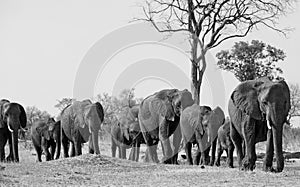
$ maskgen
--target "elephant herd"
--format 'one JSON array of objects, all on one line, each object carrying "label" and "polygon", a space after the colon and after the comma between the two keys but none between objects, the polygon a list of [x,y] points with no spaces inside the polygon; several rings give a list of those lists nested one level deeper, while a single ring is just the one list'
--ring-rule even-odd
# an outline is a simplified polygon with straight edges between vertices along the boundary
[{"label": "elephant herd", "polygon": [[[139,105],[131,106],[119,114],[117,123],[111,125],[111,154],[115,158],[117,147],[120,158],[126,159],[126,149],[131,148],[129,159],[138,162],[141,143],[146,145],[145,161],[149,162],[171,164],[178,164],[178,156],[181,146],[185,149],[188,164],[193,165],[206,164],[220,166],[220,157],[225,149],[227,156],[227,166],[233,168],[233,153],[235,148],[237,155],[237,160],[240,170],[254,170],[256,159],[255,144],[266,140],[266,154],[263,164],[263,171],[281,172],[284,167],[284,162],[282,146],[282,137],[283,127],[290,108],[290,92],[285,80],[273,81],[266,77],[256,79],[243,82],[238,85],[231,94],[228,105],[229,117],[225,119],[224,111],[219,107],[213,109],[208,106],[202,106],[195,104],[192,95],[188,90],[168,89],[159,91],[143,99]],[[81,145],[89,141],[89,153],[100,154],[98,139],[98,133],[105,114],[102,106],[99,102],[93,103],[89,100],[74,101],[60,113],[60,121],[55,122],[51,117],[48,121],[40,121],[33,124],[31,129],[32,135],[32,141],[37,153],[37,160],[41,162],[41,155],[43,151],[47,160],[57,159],[60,155],[60,148],[62,143],[64,157],[75,156],[82,154]],[[4,147],[8,139],[10,152],[7,158],[8,161],[19,162],[18,149],[18,129],[26,127],[26,115],[23,107],[16,103],[11,103],[7,100],[0,100],[0,155],[1,161],[5,160]],[[158,160],[157,150],[160,141],[163,154],[162,160]],[[197,148],[194,160],[192,154],[192,148],[194,144]],[[272,167],[274,154],[276,158],[277,167]],[[217,151],[217,159],[214,158]],[[56,155],[53,154],[57,148]],[[211,156],[208,155],[211,149]]]}]

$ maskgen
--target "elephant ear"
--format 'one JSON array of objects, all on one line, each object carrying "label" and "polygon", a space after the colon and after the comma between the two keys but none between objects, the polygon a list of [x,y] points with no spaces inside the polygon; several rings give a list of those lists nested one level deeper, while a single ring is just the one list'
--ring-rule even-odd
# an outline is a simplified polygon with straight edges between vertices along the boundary
[{"label": "elephant ear", "polygon": [[174,97],[178,94],[179,90],[175,89],[165,89],[167,90],[162,90],[159,92],[155,94],[155,97],[153,101],[151,102],[150,107],[152,107],[152,110],[150,111],[157,111],[161,116],[170,121],[174,121],[175,119],[175,113],[172,104]]},{"label": "elephant ear", "polygon": [[172,102],[167,99],[162,101],[156,98],[153,100],[152,100],[149,107],[150,111],[152,111],[156,112],[161,116],[166,119],[170,121],[174,121],[175,117],[175,114],[173,110],[172,103]]},{"label": "elephant ear", "polygon": [[3,100],[0,100],[0,128],[4,128],[6,125],[4,119],[4,105],[7,103],[9,103],[9,101],[5,99],[1,99]]},{"label": "elephant ear", "polygon": [[20,123],[22,128],[25,128],[27,124],[27,118],[26,113],[22,105],[18,104],[20,111],[21,112],[19,117]]},{"label": "elephant ear", "polygon": [[88,110],[86,110],[87,106],[91,105],[93,103],[89,100],[85,100],[81,101],[76,101],[72,104],[71,109],[72,110],[71,113],[73,120],[74,118],[74,123],[75,123],[77,127],[84,128],[86,125],[86,121],[85,117],[86,113]]},{"label": "elephant ear", "polygon": [[223,111],[220,107],[216,107],[210,114],[208,119],[209,123],[209,140],[213,141],[217,137],[218,131],[218,130],[222,125],[225,121],[225,116]]},{"label": "elephant ear", "polygon": [[286,115],[287,115],[291,107],[290,98],[290,90],[288,84],[285,82],[287,81],[281,80],[277,82],[281,85],[283,92],[284,96],[283,97],[287,99],[286,102],[285,109],[286,109],[285,113],[286,111]]},{"label": "elephant ear", "polygon": [[247,81],[240,84],[233,92],[231,96],[231,99],[234,105],[240,110],[253,118],[257,120],[261,120],[262,118],[259,104],[258,99],[258,88],[265,82],[257,80]]},{"label": "elephant ear", "polygon": [[197,136],[201,137],[203,136],[205,132],[201,122],[202,120],[202,115],[200,115],[201,111],[200,106],[196,104],[192,104],[194,105],[188,107],[184,110],[183,111],[180,118],[180,125],[183,136],[185,140],[186,141],[190,141],[190,139],[194,136],[195,132]]},{"label": "elephant ear", "polygon": [[[91,133],[99,130],[101,125],[102,124],[104,115],[102,114],[101,113],[101,118],[99,114],[99,109],[99,105],[95,103],[91,104],[90,104],[86,106],[85,105],[84,112],[85,125],[88,125],[87,120],[92,120],[92,121],[91,125],[88,126],[90,134]],[[102,109],[100,109],[101,110],[103,110],[104,109],[101,107]]]},{"label": "elephant ear", "polygon": [[97,113],[100,119],[101,123],[103,123],[104,119],[104,110],[102,106],[99,102],[97,102],[93,104],[96,106]]}]

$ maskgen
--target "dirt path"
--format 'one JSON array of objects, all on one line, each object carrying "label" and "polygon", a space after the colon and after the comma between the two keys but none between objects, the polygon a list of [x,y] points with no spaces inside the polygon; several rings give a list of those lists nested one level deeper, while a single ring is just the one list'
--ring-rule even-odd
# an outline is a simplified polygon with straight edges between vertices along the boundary
[{"label": "dirt path", "polygon": [[253,172],[244,172],[237,169],[229,169],[225,167],[208,167],[201,169],[196,166],[190,166],[184,165],[176,166],[156,164],[151,164],[139,163],[111,158],[107,156],[98,156],[86,154],[75,158],[62,159],[50,162],[34,163],[4,164],[5,169],[0,172],[0,185],[3,186],[90,186],[118,186],[122,185],[135,186],[300,186],[300,162],[288,163],[284,172],[278,174],[261,172],[261,164],[258,164],[258,168]]},{"label": "dirt path", "polygon": [[300,161],[288,162],[283,172],[278,174],[261,172],[261,162],[257,162],[257,167],[255,171],[251,172],[246,172],[240,171],[236,168],[230,169],[224,166],[220,167],[206,167],[201,170],[199,166],[177,165],[179,166],[169,165],[140,163],[108,157],[106,152],[104,156],[85,154],[79,157],[63,159],[47,162],[35,163],[35,156],[31,154],[27,151],[21,150],[22,158],[19,163],[1,163],[0,165],[6,168],[0,171],[0,186],[165,186],[256,186],[300,186]]}]

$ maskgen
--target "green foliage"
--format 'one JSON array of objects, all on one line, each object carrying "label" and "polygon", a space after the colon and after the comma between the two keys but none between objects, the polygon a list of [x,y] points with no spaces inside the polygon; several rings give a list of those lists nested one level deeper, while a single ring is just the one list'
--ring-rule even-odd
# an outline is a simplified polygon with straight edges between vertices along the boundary
[{"label": "green foliage", "polygon": [[238,80],[241,81],[252,80],[259,77],[267,76],[272,79],[277,78],[283,73],[282,69],[277,66],[276,67],[276,63],[284,60],[286,56],[284,52],[281,50],[266,44],[260,41],[256,40],[252,40],[251,43],[240,41],[241,42],[236,42],[231,50],[223,50],[216,55],[218,61],[217,65],[223,70],[229,71],[233,73]]}]

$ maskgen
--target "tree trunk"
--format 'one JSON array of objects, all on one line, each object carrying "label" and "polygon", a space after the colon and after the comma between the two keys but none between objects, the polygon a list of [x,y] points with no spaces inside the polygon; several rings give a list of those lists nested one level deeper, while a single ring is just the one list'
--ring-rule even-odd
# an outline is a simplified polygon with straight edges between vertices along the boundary
[{"label": "tree trunk", "polygon": [[[191,42],[191,58],[192,66],[191,71],[192,87],[191,89],[193,93],[194,99],[195,104],[200,104],[200,94],[203,76],[206,69],[206,62],[205,55],[207,50],[202,47],[204,47],[197,35],[196,37],[195,33],[192,37]],[[198,47],[200,43],[200,47],[201,53],[202,54],[198,55]]]},{"label": "tree trunk", "polygon": [[192,64],[192,86],[191,91],[192,89],[195,104],[200,104],[200,99],[201,89],[202,81],[204,73],[204,71],[199,71],[199,70],[195,64]]}]

